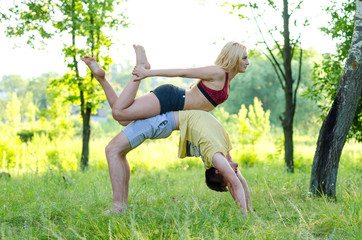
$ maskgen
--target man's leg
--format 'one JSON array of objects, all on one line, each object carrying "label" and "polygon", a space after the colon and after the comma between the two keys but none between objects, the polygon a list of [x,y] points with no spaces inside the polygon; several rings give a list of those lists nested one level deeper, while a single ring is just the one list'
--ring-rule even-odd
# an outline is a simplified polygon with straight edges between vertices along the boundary
[{"label": "man's leg", "polygon": [[110,141],[106,148],[106,156],[108,163],[110,178],[112,186],[113,194],[113,200],[111,209],[108,210],[108,212],[123,213],[126,211],[128,204],[129,178],[130,180],[130,170],[128,162],[126,158],[126,154],[131,150],[130,144],[125,134],[122,132],[115,137]]}]

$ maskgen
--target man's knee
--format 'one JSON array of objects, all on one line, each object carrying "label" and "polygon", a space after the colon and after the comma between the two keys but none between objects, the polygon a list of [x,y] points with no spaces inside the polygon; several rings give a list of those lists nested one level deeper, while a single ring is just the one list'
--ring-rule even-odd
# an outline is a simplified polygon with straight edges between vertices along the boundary
[{"label": "man's knee", "polygon": [[112,142],[108,143],[107,147],[106,145],[105,152],[108,160],[108,157],[117,152],[117,151],[113,146]]},{"label": "man's knee", "polygon": [[109,159],[114,155],[126,155],[127,153],[131,148],[128,140],[126,136],[121,132],[122,133],[116,136],[116,137],[112,139],[106,147],[105,150],[107,158],[108,159]]}]

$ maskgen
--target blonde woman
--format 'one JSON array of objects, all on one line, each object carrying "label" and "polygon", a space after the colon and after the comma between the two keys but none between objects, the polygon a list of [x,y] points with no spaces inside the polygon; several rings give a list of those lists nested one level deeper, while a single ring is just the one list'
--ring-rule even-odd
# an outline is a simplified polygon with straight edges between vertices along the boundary
[{"label": "blonde woman", "polygon": [[[123,126],[127,125],[130,121],[152,117],[169,111],[188,110],[194,109],[207,111],[208,112],[212,110],[219,104],[223,103],[229,97],[229,89],[231,80],[239,73],[244,73],[249,64],[246,47],[238,42],[228,42],[223,48],[216,60],[214,65],[205,67],[184,69],[169,69],[151,70],[143,48],[141,45],[134,46],[136,54],[137,64],[133,71],[133,77],[118,97],[105,78],[105,72],[92,57],[83,57],[82,60],[88,65],[96,79],[100,82],[105,92],[112,109],[112,114],[115,120],[119,121]],[[165,77],[178,77],[199,79],[198,83],[186,90],[169,84],[161,85],[149,93],[135,99],[141,79],[154,76]]]}]

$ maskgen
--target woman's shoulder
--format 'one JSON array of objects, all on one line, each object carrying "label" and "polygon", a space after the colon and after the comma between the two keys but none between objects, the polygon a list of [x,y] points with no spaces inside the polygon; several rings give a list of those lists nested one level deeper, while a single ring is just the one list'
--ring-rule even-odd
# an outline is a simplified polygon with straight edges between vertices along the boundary
[{"label": "woman's shoulder", "polygon": [[213,76],[214,79],[224,79],[226,74],[226,71],[222,68],[216,65],[211,65],[213,66],[208,66],[208,68],[210,72]]}]

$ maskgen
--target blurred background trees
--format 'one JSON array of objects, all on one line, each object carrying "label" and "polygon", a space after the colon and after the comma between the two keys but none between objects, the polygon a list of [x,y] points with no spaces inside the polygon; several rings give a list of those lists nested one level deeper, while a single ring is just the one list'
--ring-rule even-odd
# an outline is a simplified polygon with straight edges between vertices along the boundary
[{"label": "blurred background trees", "polygon": [[[131,76],[133,63],[113,63],[108,54],[108,49],[111,43],[108,33],[115,25],[126,27],[127,23],[123,12],[119,14],[112,13],[112,7],[117,1],[60,0],[56,1],[24,1],[17,2],[19,7],[10,9],[10,15],[0,14],[0,18],[3,24],[12,17],[7,34],[25,39],[29,45],[39,48],[39,41],[45,45],[50,38],[60,38],[64,43],[63,49],[64,63],[70,71],[62,76],[55,73],[48,73],[45,66],[43,75],[30,79],[26,79],[18,75],[6,75],[0,81],[1,131],[5,137],[0,141],[1,164],[7,168],[14,167],[20,156],[21,150],[31,145],[34,138],[41,143],[40,138],[47,138],[53,144],[57,141],[82,138],[83,147],[91,135],[98,139],[112,137],[122,128],[113,120],[107,103],[103,103],[104,97],[100,87],[89,72],[84,76],[79,75],[79,56],[86,54],[96,57],[103,67],[108,69],[107,78],[119,94]],[[269,61],[273,54],[282,67],[284,53],[277,51],[284,48],[283,37],[279,28],[268,29],[278,38],[269,45],[270,53],[262,44],[248,47],[250,64],[246,73],[238,75],[231,83],[230,96],[228,100],[212,112],[221,122],[230,134],[234,144],[234,155],[236,160],[249,166],[259,162],[278,162],[285,153],[283,130],[280,125],[279,117],[285,110],[285,93],[275,72],[275,67]],[[290,62],[292,70],[291,76],[295,84],[300,76],[301,81],[295,94],[295,112],[293,122],[293,132],[297,145],[293,163],[298,169],[311,163],[313,156],[300,154],[299,149],[305,147],[314,148],[321,121],[328,111],[336,93],[353,31],[353,22],[354,0],[345,0],[341,2],[334,1],[324,10],[331,14],[330,24],[321,30],[338,42],[336,53],[322,54],[314,49],[304,49],[298,40],[299,32],[291,31],[291,43],[294,49]],[[196,80],[177,78],[153,78],[143,80],[138,95],[143,94],[166,82],[187,88]],[[57,167],[69,166],[73,169],[86,166],[84,148],[82,153],[73,154],[65,164],[58,164]],[[361,100],[349,135],[351,139],[361,140]],[[238,4],[234,6],[234,13],[241,17],[246,5]],[[59,160],[61,153],[54,149],[45,153]],[[275,13],[282,14],[281,8],[277,9],[272,1],[266,2]],[[297,10],[301,1],[289,1]],[[77,162],[74,158],[82,159],[82,166]],[[303,57],[300,65],[301,49]],[[358,157],[352,161],[359,161]],[[90,121],[91,116],[95,121]]]}]

